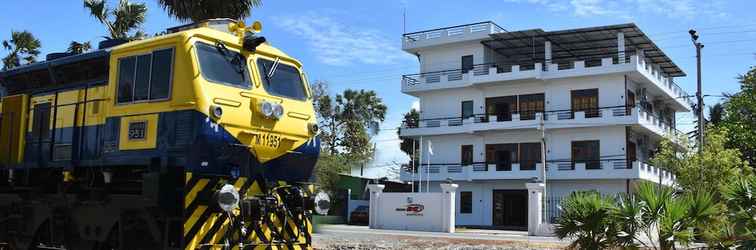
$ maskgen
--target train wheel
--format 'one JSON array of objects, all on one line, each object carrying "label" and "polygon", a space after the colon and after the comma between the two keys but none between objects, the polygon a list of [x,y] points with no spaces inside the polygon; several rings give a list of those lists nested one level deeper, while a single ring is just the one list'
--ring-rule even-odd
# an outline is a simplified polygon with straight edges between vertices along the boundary
[{"label": "train wheel", "polygon": [[120,249],[119,238],[119,226],[117,223],[110,231],[107,238],[106,238],[105,242],[96,242],[93,248],[91,249],[96,250],[116,250]]},{"label": "train wheel", "polygon": [[48,249],[69,249],[65,245],[60,243],[56,243],[54,228],[51,225],[49,220],[41,224],[37,229],[35,233],[29,246],[29,250]]}]

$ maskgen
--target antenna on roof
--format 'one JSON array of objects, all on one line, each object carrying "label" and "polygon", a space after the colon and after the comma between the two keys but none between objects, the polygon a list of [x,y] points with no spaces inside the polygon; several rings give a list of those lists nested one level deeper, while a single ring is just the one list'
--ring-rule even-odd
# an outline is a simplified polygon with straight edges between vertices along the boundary
[{"label": "antenna on roof", "polygon": [[406,34],[406,4],[403,8],[403,34]]}]

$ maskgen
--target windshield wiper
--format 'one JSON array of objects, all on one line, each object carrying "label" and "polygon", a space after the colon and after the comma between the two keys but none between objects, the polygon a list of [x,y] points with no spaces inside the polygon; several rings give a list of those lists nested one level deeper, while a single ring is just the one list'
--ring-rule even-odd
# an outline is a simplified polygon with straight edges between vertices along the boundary
[{"label": "windshield wiper", "polygon": [[236,66],[235,71],[239,74],[243,76],[244,76],[244,61],[242,58],[241,54],[235,54],[235,55],[227,48],[223,42],[217,42],[215,45],[216,48],[229,63]]},{"label": "windshield wiper", "polygon": [[276,72],[278,66],[280,61],[280,59],[278,56],[273,63],[268,73],[267,74],[267,78],[272,78]]}]

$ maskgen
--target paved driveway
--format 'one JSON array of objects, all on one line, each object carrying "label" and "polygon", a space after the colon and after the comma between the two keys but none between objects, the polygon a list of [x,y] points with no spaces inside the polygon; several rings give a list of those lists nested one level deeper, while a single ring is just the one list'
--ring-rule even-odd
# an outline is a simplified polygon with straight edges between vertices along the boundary
[{"label": "paved driveway", "polygon": [[469,229],[458,228],[456,233],[451,234],[447,233],[389,230],[382,230],[370,229],[366,226],[340,225],[324,225],[319,228],[314,237],[314,246],[319,249],[445,249],[560,249],[570,243],[553,237],[539,237],[527,236],[527,232],[517,231]]}]

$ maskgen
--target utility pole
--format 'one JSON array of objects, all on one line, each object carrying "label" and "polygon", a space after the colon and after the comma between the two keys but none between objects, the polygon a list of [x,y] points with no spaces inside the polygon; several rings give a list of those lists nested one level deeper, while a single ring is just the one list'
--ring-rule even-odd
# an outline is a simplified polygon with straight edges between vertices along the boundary
[{"label": "utility pole", "polygon": [[701,67],[701,49],[705,46],[698,41],[699,36],[696,30],[692,29],[688,31],[696,50],[697,76],[697,90],[696,94],[697,100],[697,110],[696,110],[698,118],[698,141],[699,145],[698,149],[699,155],[702,151],[704,146],[704,107],[702,90]]},{"label": "utility pole", "polygon": [[546,203],[549,201],[547,194],[546,177],[546,172],[547,174],[546,167],[547,167],[545,153],[546,155],[545,136],[545,119],[546,113],[541,111],[541,116],[540,120],[539,127],[541,131],[541,162],[542,166],[541,171],[541,175],[544,186],[543,194],[542,199],[543,199],[542,204],[544,204],[544,211],[545,216],[543,216],[544,220],[549,216],[549,204]]}]

